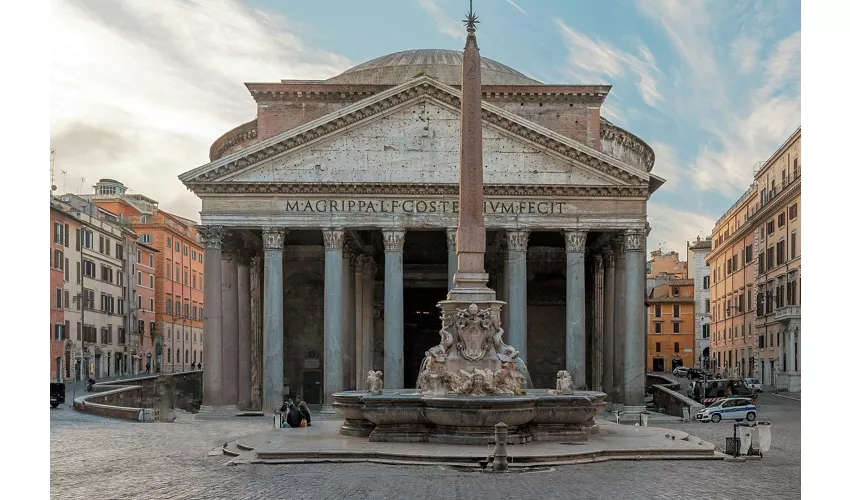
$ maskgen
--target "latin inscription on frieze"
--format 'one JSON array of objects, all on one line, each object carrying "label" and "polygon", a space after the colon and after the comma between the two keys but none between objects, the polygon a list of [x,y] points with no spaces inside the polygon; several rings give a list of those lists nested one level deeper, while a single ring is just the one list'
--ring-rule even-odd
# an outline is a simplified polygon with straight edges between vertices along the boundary
[{"label": "latin inscription on frieze", "polygon": [[[286,200],[282,205],[285,212],[292,213],[387,213],[410,214],[457,214],[459,210],[459,202],[446,200],[402,199],[341,199]],[[567,202],[548,201],[485,200],[484,205],[484,214],[490,214],[509,215],[514,214],[520,215],[533,214],[548,215],[552,214],[556,215],[565,213]]]}]

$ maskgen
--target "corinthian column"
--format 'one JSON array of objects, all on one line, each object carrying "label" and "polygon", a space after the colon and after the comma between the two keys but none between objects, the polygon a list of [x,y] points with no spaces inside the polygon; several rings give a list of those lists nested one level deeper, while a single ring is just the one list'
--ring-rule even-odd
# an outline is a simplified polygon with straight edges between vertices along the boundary
[{"label": "corinthian column", "polygon": [[263,232],[264,253],[263,320],[263,408],[264,412],[273,412],[279,408],[284,398],[284,340],[283,307],[283,249],[285,232],[284,228],[265,228]]},{"label": "corinthian column", "polygon": [[221,349],[223,362],[222,393],[224,404],[231,405],[238,405],[239,395],[239,329],[238,306],[238,278],[237,249],[233,233],[229,232],[228,237],[223,241],[222,264],[222,285],[221,289],[222,303],[222,340]]},{"label": "corinthian column", "polygon": [[614,385],[614,321],[616,312],[614,307],[615,287],[615,262],[613,249],[609,246],[603,248],[603,263],[604,267],[603,290],[604,297],[603,316],[603,391],[611,397]]},{"label": "corinthian column", "polygon": [[527,348],[527,279],[526,256],[529,232],[522,230],[514,231],[508,230],[507,235],[508,257],[508,267],[507,271],[509,283],[507,302],[511,312],[508,322],[508,336],[513,347],[518,350],[526,365],[530,364]]},{"label": "corinthian column", "polygon": [[594,315],[592,339],[593,371],[592,389],[596,391],[602,391],[603,363],[603,333],[604,327],[603,323],[604,305],[603,293],[604,277],[603,256],[597,253],[594,257],[594,283],[593,306]]},{"label": "corinthian column", "polygon": [[344,237],[344,231],[340,229],[325,229],[323,233],[325,247],[324,320],[324,393],[322,413],[336,413],[332,406],[333,400],[333,394],[343,390],[344,378],[342,318],[343,314],[342,294],[343,290],[343,258],[342,253]]},{"label": "corinthian column", "polygon": [[566,246],[567,275],[566,286],[567,317],[566,334],[566,368],[572,378],[575,389],[582,390],[587,389],[586,376],[586,337],[585,282],[584,253],[587,233],[582,231],[564,231]]},{"label": "corinthian column", "polygon": [[354,283],[354,278],[352,270],[352,258],[353,248],[351,243],[346,238],[343,243],[341,267],[342,293],[342,349],[343,371],[343,390],[349,390],[353,388],[351,370],[353,366],[353,362],[352,357],[354,353],[353,344],[353,323],[355,318],[354,311],[354,297],[353,293]]},{"label": "corinthian column", "polygon": [[250,257],[242,257],[238,264],[237,271],[238,317],[238,404],[241,409],[246,409],[250,406],[251,398],[251,360],[252,356],[251,327],[251,280]]},{"label": "corinthian column", "polygon": [[383,230],[383,237],[385,253],[384,270],[385,268],[384,327],[384,388],[389,389],[399,389],[404,387],[404,365],[403,346],[404,342],[403,305],[403,262],[404,230]]},{"label": "corinthian column", "polygon": [[626,231],[624,246],[626,266],[626,306],[625,310],[626,318],[625,353],[624,366],[624,406],[644,407],[645,377],[646,373],[645,366],[646,353],[643,347],[646,327],[645,314],[645,280],[646,274],[645,251],[645,231],[641,229]]},{"label": "corinthian column", "polygon": [[203,317],[204,340],[203,345],[204,351],[207,355],[204,360],[203,381],[203,400],[205,405],[223,405],[222,394],[222,318],[221,314],[222,304],[221,286],[222,282],[221,269],[222,226],[196,226],[202,238],[205,249],[204,272],[205,276],[204,285],[205,305]]},{"label": "corinthian column", "polygon": [[626,354],[625,349],[626,323],[626,268],[623,236],[616,236],[612,242],[612,247],[614,254],[615,269],[614,302],[614,368],[613,373],[614,381],[613,396],[612,400],[622,405],[624,392],[624,362]]},{"label": "corinthian column", "polygon": [[368,371],[377,369],[374,365],[374,311],[373,307],[374,289],[374,280],[377,268],[374,258],[370,256],[364,256],[361,261],[362,283],[362,339],[362,362],[360,382],[362,384],[361,388],[365,387],[365,379]]}]

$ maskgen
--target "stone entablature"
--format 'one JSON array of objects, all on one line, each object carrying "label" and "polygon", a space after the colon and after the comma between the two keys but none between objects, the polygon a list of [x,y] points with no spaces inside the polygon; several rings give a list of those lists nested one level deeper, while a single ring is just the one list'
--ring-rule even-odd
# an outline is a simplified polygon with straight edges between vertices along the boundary
[{"label": "stone entablature", "polygon": [[655,155],[651,147],[642,140],[633,134],[615,125],[601,117],[600,122],[601,148],[603,152],[626,163],[643,169],[647,172],[651,172],[655,161]]}]

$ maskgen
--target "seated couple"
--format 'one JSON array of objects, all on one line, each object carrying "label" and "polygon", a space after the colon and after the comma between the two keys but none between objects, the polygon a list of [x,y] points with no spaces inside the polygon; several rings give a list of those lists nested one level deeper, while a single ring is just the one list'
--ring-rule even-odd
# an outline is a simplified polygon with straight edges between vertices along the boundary
[{"label": "seated couple", "polygon": [[311,426],[311,417],[310,412],[305,402],[301,401],[297,407],[292,400],[283,403],[278,412],[282,414],[283,418],[282,419],[281,428],[290,428]]}]

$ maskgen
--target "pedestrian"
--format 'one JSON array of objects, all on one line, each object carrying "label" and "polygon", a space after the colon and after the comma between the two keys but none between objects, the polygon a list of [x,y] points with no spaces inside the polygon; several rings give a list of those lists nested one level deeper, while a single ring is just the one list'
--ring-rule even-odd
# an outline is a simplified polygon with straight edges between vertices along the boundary
[{"label": "pedestrian", "polygon": [[303,416],[307,426],[311,426],[311,415],[308,407],[305,401],[301,401],[298,406],[299,409]]},{"label": "pedestrian", "polygon": [[90,376],[88,380],[87,391],[90,392],[93,390],[93,386],[94,386],[96,382],[93,376]]},{"label": "pedestrian", "polygon": [[151,364],[149,360],[146,363],[146,374],[148,375],[150,374]]},{"label": "pedestrian", "polygon": [[191,364],[191,370],[194,371],[196,366],[196,363],[193,361]]},{"label": "pedestrian", "polygon": [[295,428],[302,426],[303,416],[294,403],[290,400],[287,405],[286,421],[290,427]]},{"label": "pedestrian", "polygon": [[202,370],[202,366],[200,362],[199,362],[197,366],[197,367],[199,371]]}]

